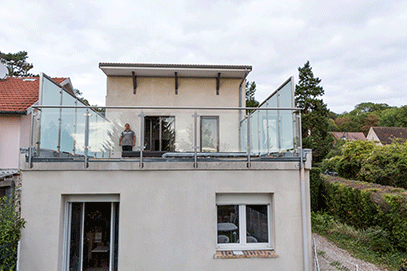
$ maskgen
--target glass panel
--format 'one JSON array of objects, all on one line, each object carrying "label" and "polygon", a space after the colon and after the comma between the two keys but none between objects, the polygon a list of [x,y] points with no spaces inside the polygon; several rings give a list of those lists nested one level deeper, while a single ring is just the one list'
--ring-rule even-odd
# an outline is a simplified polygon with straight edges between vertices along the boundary
[{"label": "glass panel", "polygon": [[292,82],[291,80],[279,90],[279,107],[292,108],[293,106],[293,101],[292,86]]},{"label": "glass panel", "polygon": [[175,151],[175,118],[173,117],[162,117],[161,120],[161,129],[162,137],[161,150],[164,151]]},{"label": "glass panel", "polygon": [[[40,130],[41,137],[40,144],[40,148],[43,149],[57,150],[58,142],[59,118],[60,112],[60,108],[44,108],[41,112],[41,123]],[[42,96],[41,103],[43,105],[60,105],[61,101],[61,89],[54,83],[44,76],[43,79],[42,89],[41,98]]]},{"label": "glass panel", "polygon": [[[62,110],[61,119],[61,144],[60,142],[62,152],[66,152],[73,153],[74,151],[74,136],[76,113],[76,108],[67,108]],[[76,99],[71,95],[63,91],[62,105],[72,106],[76,106]]]},{"label": "glass panel", "polygon": [[240,238],[239,237],[239,205],[218,205],[217,208],[218,223],[217,224],[217,235],[218,243],[238,243]]},{"label": "glass panel", "polygon": [[218,117],[202,117],[201,120],[201,152],[218,152],[219,150],[218,124]]},{"label": "glass panel", "polygon": [[70,244],[70,253],[69,266],[69,270],[72,271],[80,270],[80,254],[82,242],[81,239],[81,233],[82,209],[83,203],[71,203],[71,221]]},{"label": "glass panel", "polygon": [[268,205],[246,205],[246,217],[247,243],[265,242],[269,242],[268,233]]},{"label": "glass panel", "polygon": [[110,252],[110,238],[111,216],[111,202],[87,202],[85,205],[84,235],[85,236],[83,255],[83,270],[96,270],[91,268],[97,267],[101,270],[100,268],[109,268]]}]

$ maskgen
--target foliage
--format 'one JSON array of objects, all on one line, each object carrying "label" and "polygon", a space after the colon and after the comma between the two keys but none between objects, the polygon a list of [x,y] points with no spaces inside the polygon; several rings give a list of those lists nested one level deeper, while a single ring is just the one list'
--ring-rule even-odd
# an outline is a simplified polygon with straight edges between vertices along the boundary
[{"label": "foliage", "polygon": [[329,172],[338,172],[338,167],[341,157],[339,156],[335,156],[328,158],[323,160],[323,161],[320,166],[322,172],[328,171]]},{"label": "foliage", "polygon": [[373,151],[365,160],[362,164],[359,174],[359,179],[364,181],[386,185],[407,188],[407,143],[400,144],[395,142],[389,145],[375,147]]},{"label": "foliage", "polygon": [[97,105],[90,105],[89,101],[81,95],[83,95],[83,93],[78,89],[74,89],[74,92],[76,96],[84,105],[90,106],[94,107],[92,109],[100,113],[102,113],[103,117],[105,114],[105,108],[98,108]]},{"label": "foliage", "polygon": [[343,154],[340,160],[337,165],[337,171],[339,175],[345,178],[357,179],[360,170],[362,166],[363,159],[366,159],[372,151],[376,146],[374,142],[370,141],[360,141],[349,141],[344,145],[343,150]]},{"label": "foliage", "polygon": [[[342,222],[360,229],[367,229],[373,227],[377,229],[370,229],[369,233],[372,240],[372,247],[376,247],[380,241],[376,240],[381,235],[390,243],[392,247],[407,251],[407,191],[379,185],[356,181],[352,181],[341,179],[324,177],[322,184],[327,206],[327,211]],[[374,248],[378,250],[385,248]]]},{"label": "foliage", "polygon": [[[0,247],[4,247],[0,251],[0,257],[2,260],[0,263],[0,270],[4,270],[1,268],[10,264],[11,264],[10,270],[14,269],[14,264],[16,261],[16,253],[17,249],[16,242],[19,241],[21,235],[20,230],[25,226],[25,220],[21,218],[21,210],[19,209],[20,203],[19,198],[19,194],[15,192],[13,197],[10,199],[5,198],[7,197],[0,198]],[[6,246],[10,244],[14,245]]]},{"label": "foliage", "polygon": [[338,246],[351,252],[353,256],[378,265],[383,270],[398,270],[405,263],[407,263],[405,252],[395,249],[393,245],[389,240],[390,236],[388,231],[379,226],[374,226],[370,227],[365,230],[354,227],[340,222],[331,215],[325,212],[313,212],[311,215],[312,231],[319,234],[323,235]]},{"label": "foliage", "polygon": [[295,102],[297,107],[302,109],[301,114],[302,120],[302,128],[303,148],[312,148],[313,161],[318,162],[322,161],[328,152],[333,142],[333,136],[328,133],[329,121],[329,111],[326,106],[326,105],[320,97],[324,95],[324,89],[319,85],[321,81],[317,76],[315,78],[308,60],[303,67],[298,68],[299,74],[299,82],[296,86],[295,93]]},{"label": "foliage", "polygon": [[250,82],[248,81],[247,80],[245,87],[246,106],[247,107],[257,107],[259,106],[259,102],[255,99],[256,85],[255,81]]},{"label": "foliage", "polygon": [[317,211],[323,208],[324,200],[322,196],[322,185],[321,170],[318,168],[312,168],[310,172],[310,190],[311,206],[311,210],[313,211]]},{"label": "foliage", "polygon": [[364,120],[364,124],[363,125],[360,129],[360,131],[364,133],[364,134],[366,137],[371,127],[377,127],[379,123],[379,118],[376,114],[372,113],[373,114],[368,114]]},{"label": "foliage", "polygon": [[4,53],[0,52],[0,62],[6,65],[7,69],[8,67],[9,76],[35,76],[32,74],[28,72],[33,68],[33,64],[29,63],[26,62],[26,61],[28,57],[28,53],[25,51],[20,51],[16,53]]},{"label": "foliage", "polygon": [[389,127],[407,127],[407,106],[402,106],[404,107],[396,108],[390,108],[382,112],[381,117],[379,121],[380,126]]}]

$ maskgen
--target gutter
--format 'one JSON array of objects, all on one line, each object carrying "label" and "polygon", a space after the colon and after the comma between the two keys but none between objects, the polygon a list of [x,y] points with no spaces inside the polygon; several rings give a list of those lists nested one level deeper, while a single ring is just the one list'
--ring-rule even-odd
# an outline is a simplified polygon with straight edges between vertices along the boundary
[{"label": "gutter", "polygon": [[26,110],[24,111],[0,111],[0,114],[6,114],[21,115],[27,115],[27,111]]}]

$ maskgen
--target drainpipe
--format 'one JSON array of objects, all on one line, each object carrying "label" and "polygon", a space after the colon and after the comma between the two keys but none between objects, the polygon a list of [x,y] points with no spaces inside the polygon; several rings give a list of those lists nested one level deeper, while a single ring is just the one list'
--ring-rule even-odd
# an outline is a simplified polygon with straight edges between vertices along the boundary
[{"label": "drainpipe", "polygon": [[[245,69],[244,75],[241,82],[240,81],[239,88],[239,107],[242,107],[242,87],[243,83],[245,80],[248,74],[249,73],[247,69]],[[242,139],[241,138],[241,128],[242,112],[243,111],[239,110],[238,119],[239,117],[239,141],[238,141],[240,145]]]},{"label": "drainpipe", "polygon": [[[303,242],[303,252],[304,270],[307,271],[309,270],[308,247],[308,230],[307,226],[306,199],[305,175],[305,168],[304,170],[305,164],[303,158],[303,154],[304,154],[302,146],[302,136],[299,137],[300,141],[300,174],[301,194],[301,198],[302,216],[302,220]],[[298,117],[300,125],[298,126],[301,127],[301,111]]]}]

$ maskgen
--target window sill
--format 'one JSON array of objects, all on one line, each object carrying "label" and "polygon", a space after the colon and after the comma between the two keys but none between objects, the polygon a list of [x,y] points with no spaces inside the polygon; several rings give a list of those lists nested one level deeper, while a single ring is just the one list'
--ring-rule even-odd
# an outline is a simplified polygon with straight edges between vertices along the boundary
[{"label": "window sill", "polygon": [[[252,250],[234,251],[231,250],[227,251],[218,251],[213,255],[214,259],[231,259],[250,258],[278,258],[279,256],[274,251],[270,250]],[[241,253],[236,253],[236,252],[240,252]]]}]

